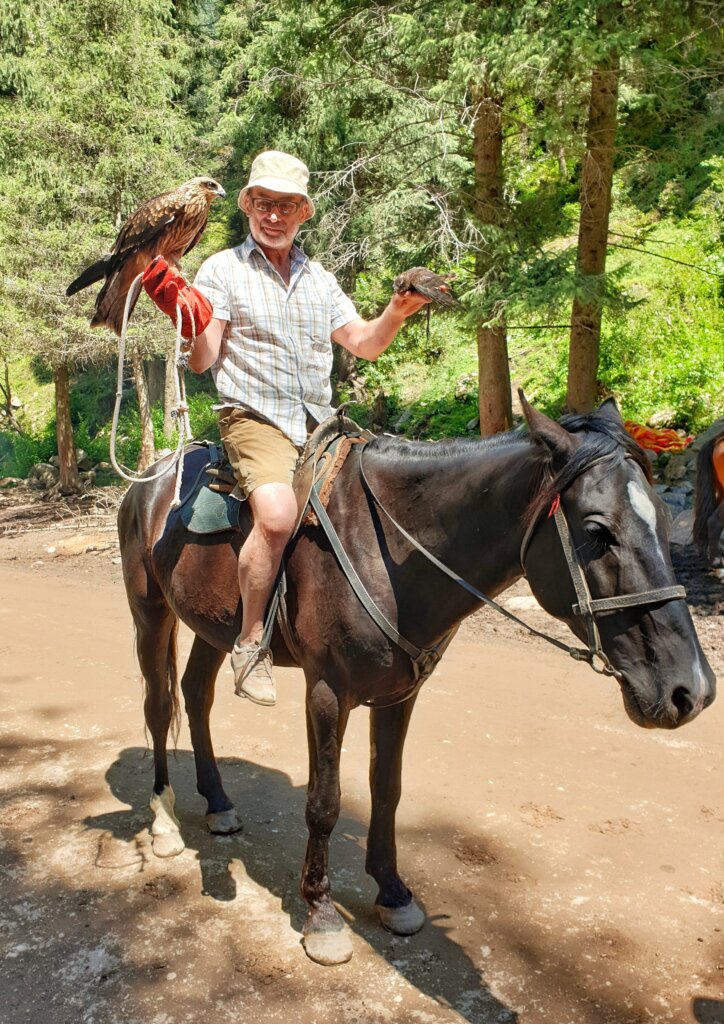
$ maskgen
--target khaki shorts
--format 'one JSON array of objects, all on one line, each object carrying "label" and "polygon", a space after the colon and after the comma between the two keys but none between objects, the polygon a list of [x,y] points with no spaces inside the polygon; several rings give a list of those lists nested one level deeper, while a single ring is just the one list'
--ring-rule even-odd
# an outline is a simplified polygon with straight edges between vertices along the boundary
[{"label": "khaki shorts", "polygon": [[244,409],[227,407],[219,411],[220,435],[239,486],[247,497],[255,488],[268,483],[282,483],[291,485],[296,464],[301,450],[277,427],[253,413]]}]

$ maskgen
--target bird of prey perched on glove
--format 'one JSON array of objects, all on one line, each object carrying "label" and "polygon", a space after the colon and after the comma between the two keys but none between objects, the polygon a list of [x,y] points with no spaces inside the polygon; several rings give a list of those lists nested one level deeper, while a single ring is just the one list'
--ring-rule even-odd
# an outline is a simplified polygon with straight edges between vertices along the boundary
[{"label": "bird of prey perched on glove", "polygon": [[393,282],[393,291],[399,293],[410,292],[416,292],[447,308],[453,309],[460,308],[460,304],[449,291],[447,283],[456,277],[452,274],[442,275],[435,273],[424,267],[415,267],[397,276]]},{"label": "bird of prey perched on glove", "polygon": [[134,279],[160,254],[170,263],[178,265],[181,257],[191,250],[200,239],[207,224],[209,208],[214,198],[227,195],[221,185],[210,177],[200,176],[191,179],[175,189],[145,201],[123,224],[110,254],[105,255],[82,272],[67,288],[66,295],[70,296],[105,277],[105,282],[96,299],[91,327],[107,326],[120,336],[127,293]]}]

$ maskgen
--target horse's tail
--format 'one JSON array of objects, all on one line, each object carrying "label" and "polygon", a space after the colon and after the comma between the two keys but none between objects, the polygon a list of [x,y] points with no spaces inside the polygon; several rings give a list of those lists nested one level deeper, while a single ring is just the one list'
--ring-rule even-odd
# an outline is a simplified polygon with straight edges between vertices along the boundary
[{"label": "horse's tail", "polygon": [[181,722],[181,712],[179,698],[179,684],[177,664],[177,649],[178,619],[175,618],[169,637],[167,650],[166,673],[167,688],[172,710],[171,721],[171,735],[175,749],[177,748]]},{"label": "horse's tail", "polygon": [[694,521],[692,531],[694,543],[705,557],[708,549],[708,540],[707,523],[717,507],[717,479],[714,472],[713,457],[714,447],[724,436],[721,434],[709,440],[702,446],[697,459],[696,492],[694,510]]}]

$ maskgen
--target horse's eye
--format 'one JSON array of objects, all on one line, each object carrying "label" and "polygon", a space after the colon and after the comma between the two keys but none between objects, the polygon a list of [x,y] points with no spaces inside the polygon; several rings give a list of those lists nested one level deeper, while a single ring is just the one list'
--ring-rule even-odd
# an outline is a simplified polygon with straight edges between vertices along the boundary
[{"label": "horse's eye", "polygon": [[597,518],[589,517],[584,522],[584,529],[588,538],[595,546],[598,551],[605,551],[615,544],[615,540],[609,528],[604,522]]}]

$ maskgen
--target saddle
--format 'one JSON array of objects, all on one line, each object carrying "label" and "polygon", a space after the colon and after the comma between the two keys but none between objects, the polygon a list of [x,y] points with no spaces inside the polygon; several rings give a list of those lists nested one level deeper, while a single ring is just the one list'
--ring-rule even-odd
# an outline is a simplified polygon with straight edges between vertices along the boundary
[{"label": "saddle", "polygon": [[[223,447],[212,442],[199,442],[189,462],[189,467],[195,475],[182,483],[179,513],[184,526],[191,532],[200,535],[242,530],[241,516],[245,498],[237,483]],[[293,481],[293,488],[297,499],[298,515],[295,536],[302,525],[318,525],[317,517],[309,505],[312,488],[316,490],[323,505],[327,505],[335,479],[354,445],[363,444],[375,436],[339,411],[316,427],[308,439],[298,462]]]}]

